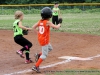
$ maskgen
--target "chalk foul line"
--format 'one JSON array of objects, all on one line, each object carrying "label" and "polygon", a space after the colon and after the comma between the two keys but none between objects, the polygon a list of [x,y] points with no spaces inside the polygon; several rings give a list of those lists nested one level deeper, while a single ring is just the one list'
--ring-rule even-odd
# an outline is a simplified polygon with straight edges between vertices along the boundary
[{"label": "chalk foul line", "polygon": [[[63,61],[52,64],[45,66],[40,67],[40,69],[43,69],[56,66],[57,65],[59,65],[70,62],[73,60],[75,60],[85,61],[94,60],[92,59],[96,58],[100,57],[100,54],[98,54],[98,55],[90,57],[84,58],[79,57],[67,56],[58,57],[58,59],[65,59]],[[6,75],[13,75],[25,73],[33,71],[30,69],[28,69],[26,70],[21,71],[8,74],[3,74]]]},{"label": "chalk foul line", "polygon": [[[63,64],[71,61],[69,60],[66,60],[56,63],[45,66],[40,67],[40,69],[43,69],[56,66],[57,65]],[[8,74],[3,74],[6,75],[14,75],[24,73],[33,71],[30,69],[27,70],[25,70],[21,71]]]}]

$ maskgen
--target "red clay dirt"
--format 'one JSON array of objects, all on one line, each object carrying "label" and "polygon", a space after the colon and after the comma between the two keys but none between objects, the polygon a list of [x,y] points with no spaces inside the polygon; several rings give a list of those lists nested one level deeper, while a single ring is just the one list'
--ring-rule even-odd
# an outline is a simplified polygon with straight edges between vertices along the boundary
[{"label": "red clay dirt", "polygon": [[[100,36],[88,35],[76,34],[60,32],[51,32],[51,43],[53,47],[53,48],[52,52],[50,52],[47,58],[41,65],[42,66],[55,63],[63,60],[58,59],[58,57],[65,56],[72,56],[85,57],[89,57],[94,56],[98,54],[100,54]],[[11,30],[0,30],[0,59],[0,75],[8,74],[12,73],[29,69],[33,68],[32,67],[35,63],[28,64],[24,64],[25,59],[20,58],[16,53],[17,50],[21,48],[22,47],[18,45],[14,42],[13,37],[13,31]],[[58,65],[54,67],[43,69],[41,70],[42,72],[47,71],[53,71],[71,69],[100,69],[100,58],[96,58],[90,61],[72,61],[68,63],[60,65]],[[25,36],[25,37],[33,43],[33,47],[31,49],[30,56],[33,61],[34,61],[34,54],[37,52],[41,52],[41,47],[38,42],[37,40],[37,36],[34,32],[30,32],[29,35]],[[15,74],[18,75],[46,75],[44,74],[35,74],[37,73],[33,72],[34,71],[23,74]]]}]

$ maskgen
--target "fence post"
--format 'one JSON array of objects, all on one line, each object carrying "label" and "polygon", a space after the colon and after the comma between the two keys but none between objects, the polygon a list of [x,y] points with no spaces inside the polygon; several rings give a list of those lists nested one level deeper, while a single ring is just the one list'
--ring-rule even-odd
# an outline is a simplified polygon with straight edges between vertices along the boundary
[{"label": "fence post", "polygon": [[85,8],[83,4],[83,11],[85,11]]},{"label": "fence post", "polygon": [[30,10],[30,4],[29,7],[29,15],[30,13],[31,8]]},{"label": "fence post", "polygon": [[2,12],[1,14],[3,15],[3,14],[3,5],[1,10]]}]

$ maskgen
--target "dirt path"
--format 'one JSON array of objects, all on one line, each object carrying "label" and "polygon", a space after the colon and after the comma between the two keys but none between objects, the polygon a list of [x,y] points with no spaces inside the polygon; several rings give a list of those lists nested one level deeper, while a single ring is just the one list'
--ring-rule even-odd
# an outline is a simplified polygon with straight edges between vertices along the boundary
[{"label": "dirt path", "polygon": [[[54,48],[52,52],[50,52],[48,58],[43,62],[41,66],[50,64],[58,62],[63,60],[59,60],[58,57],[63,56],[72,56],[87,57],[94,56],[98,54],[100,54],[99,51],[100,53],[100,36],[85,35],[77,34],[64,33],[60,32],[62,33],[55,32],[51,32],[51,43],[53,47]],[[20,49],[22,47],[20,46],[15,43],[14,44],[13,35],[13,31],[9,30],[0,30],[0,58],[1,56],[0,65],[0,75],[7,74],[14,72],[21,71],[28,69],[31,69],[34,64],[35,63],[28,64],[24,64],[25,59],[20,58],[17,54],[16,56],[16,50]],[[51,70],[57,70],[74,69],[100,69],[100,58],[95,58],[94,60],[90,61],[72,61],[69,63],[68,63],[61,65],[56,66],[51,68],[43,69],[42,72],[46,70],[50,71]],[[34,53],[42,51],[41,50],[41,48],[38,43],[36,34],[35,34],[32,32],[30,32],[28,36],[24,36],[28,39],[33,43],[33,47],[31,48],[30,57],[31,57],[33,61],[34,59]],[[25,74],[23,75],[30,75],[35,74],[32,72],[30,72]],[[44,75],[43,73],[42,75]]]}]

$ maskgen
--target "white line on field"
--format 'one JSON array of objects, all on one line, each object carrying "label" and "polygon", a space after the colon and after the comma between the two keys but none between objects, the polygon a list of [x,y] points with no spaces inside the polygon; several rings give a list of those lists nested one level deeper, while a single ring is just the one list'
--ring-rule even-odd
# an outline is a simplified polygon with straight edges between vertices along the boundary
[{"label": "white line on field", "polygon": [[[55,66],[57,65],[66,63],[72,61],[70,60],[66,60],[56,63],[45,66],[40,67],[40,69],[42,69]],[[14,75],[24,73],[33,71],[30,69],[27,70],[25,70],[21,71],[8,74],[3,74],[6,75]]]},{"label": "white line on field", "polygon": [[[93,58],[95,58],[100,57],[100,54],[98,54],[98,55],[90,57],[84,58],[79,57],[67,56],[57,57],[60,59],[66,59],[63,61],[59,62],[45,66],[40,67],[40,69],[41,69],[57,66],[55,65],[59,65],[70,62],[73,60],[81,60],[82,61],[93,60]],[[31,72],[33,70],[29,69],[27,70],[25,70],[21,71],[8,74],[3,74],[6,75],[13,75],[20,74],[28,72]]]}]

